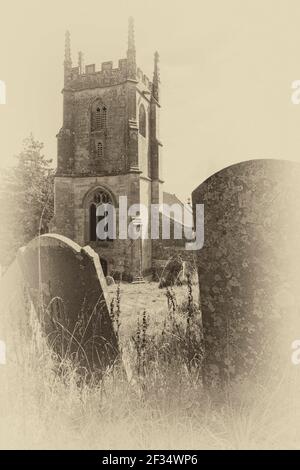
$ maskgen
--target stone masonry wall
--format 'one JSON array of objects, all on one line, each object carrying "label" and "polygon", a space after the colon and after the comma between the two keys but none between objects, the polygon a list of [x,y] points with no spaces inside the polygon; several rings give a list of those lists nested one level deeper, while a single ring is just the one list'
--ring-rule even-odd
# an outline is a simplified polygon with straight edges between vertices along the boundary
[{"label": "stone masonry wall", "polygon": [[[83,90],[75,93],[74,106],[74,130],[75,140],[74,144],[75,152],[75,171],[78,173],[88,173],[93,170],[93,164],[95,159],[97,159],[96,152],[97,142],[100,140],[103,144],[103,156],[97,168],[97,174],[113,174],[125,172],[127,167],[126,154],[126,86],[123,84],[108,88],[100,88],[96,90]],[[100,98],[107,109],[106,124],[106,130],[91,132],[91,107],[94,100]]]}]

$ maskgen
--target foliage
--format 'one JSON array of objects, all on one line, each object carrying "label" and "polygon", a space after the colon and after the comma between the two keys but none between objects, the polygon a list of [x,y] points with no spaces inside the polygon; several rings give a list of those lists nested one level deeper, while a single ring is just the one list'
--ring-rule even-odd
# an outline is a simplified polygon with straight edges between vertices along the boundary
[{"label": "foliage", "polygon": [[24,140],[22,151],[16,157],[16,164],[2,172],[0,196],[0,213],[1,217],[0,240],[0,264],[6,266],[11,262],[15,255],[18,248],[24,245],[40,233],[44,233],[49,231],[49,223],[53,215],[53,185],[54,173],[51,167],[51,160],[46,158],[42,153],[43,147],[42,143],[34,139],[33,134]]},{"label": "foliage", "polygon": [[155,335],[151,335],[149,327],[151,323],[150,316],[143,310],[142,319],[138,318],[137,322],[136,331],[132,338],[136,355],[135,356],[135,369],[138,379],[142,378],[144,383],[157,385],[157,380],[164,382],[166,376],[171,373],[174,376],[188,377],[194,382],[200,380],[201,365],[203,354],[203,343],[200,306],[193,299],[192,281],[189,274],[187,277],[187,293],[186,298],[179,306],[178,304],[174,290],[168,287],[166,290],[167,306],[164,321],[161,326],[161,330],[157,331]]}]

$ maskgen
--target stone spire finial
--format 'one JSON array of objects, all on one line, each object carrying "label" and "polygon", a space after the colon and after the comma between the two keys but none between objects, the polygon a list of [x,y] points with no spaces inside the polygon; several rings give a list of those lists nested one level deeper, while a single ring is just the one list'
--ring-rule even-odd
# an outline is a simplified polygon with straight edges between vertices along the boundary
[{"label": "stone spire finial", "polygon": [[70,32],[68,31],[66,31],[65,36],[65,53],[64,64],[66,68],[71,68],[72,64],[71,55],[70,34]]},{"label": "stone spire finial", "polygon": [[155,101],[159,101],[160,83],[159,61],[159,55],[157,51],[156,51],[154,55],[154,64],[153,83],[152,87],[153,97],[157,100]]},{"label": "stone spire finial", "polygon": [[133,17],[129,17],[128,28],[128,48],[127,52],[128,74],[128,78],[135,80],[136,78],[136,52],[135,48],[134,29],[134,22]]},{"label": "stone spire finial", "polygon": [[129,17],[128,24],[128,52],[131,51],[135,51],[135,47],[134,28],[134,21],[133,17]]}]

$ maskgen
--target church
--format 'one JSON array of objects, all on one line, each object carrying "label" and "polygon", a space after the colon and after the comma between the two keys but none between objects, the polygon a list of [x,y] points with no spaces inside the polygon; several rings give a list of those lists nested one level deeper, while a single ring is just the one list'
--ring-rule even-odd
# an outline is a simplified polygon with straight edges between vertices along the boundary
[{"label": "church", "polygon": [[97,206],[102,203],[112,203],[118,213],[119,196],[127,196],[128,206],[135,204],[142,204],[150,209],[151,204],[179,202],[175,195],[163,192],[162,163],[162,144],[159,137],[160,92],[159,53],[154,53],[153,76],[151,81],[137,66],[133,19],[129,18],[127,57],[118,60],[118,67],[114,69],[112,61],[103,62],[99,71],[94,64],[84,66],[82,53],[78,53],[78,66],[72,67],[70,35],[66,32],[65,47],[63,101],[63,124],[57,136],[57,168],[54,187],[55,197],[54,217],[52,221],[51,231],[68,237],[82,246],[89,245],[99,254],[102,267],[105,275],[120,276],[125,280],[139,282],[163,266],[176,250],[182,251],[180,240],[116,239],[98,240],[96,234],[97,214]]}]

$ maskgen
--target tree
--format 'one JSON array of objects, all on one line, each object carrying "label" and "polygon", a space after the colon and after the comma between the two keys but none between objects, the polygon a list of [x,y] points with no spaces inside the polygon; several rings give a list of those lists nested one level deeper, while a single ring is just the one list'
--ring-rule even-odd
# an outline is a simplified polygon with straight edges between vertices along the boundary
[{"label": "tree", "polygon": [[51,166],[52,160],[45,157],[42,152],[43,144],[35,139],[32,134],[23,143],[23,150],[16,157],[16,165],[3,171],[0,192],[0,214],[1,218],[0,231],[0,264],[6,266],[12,261],[18,249],[26,244],[33,238],[38,235],[49,231],[49,223],[53,215],[53,190],[54,172]]}]

